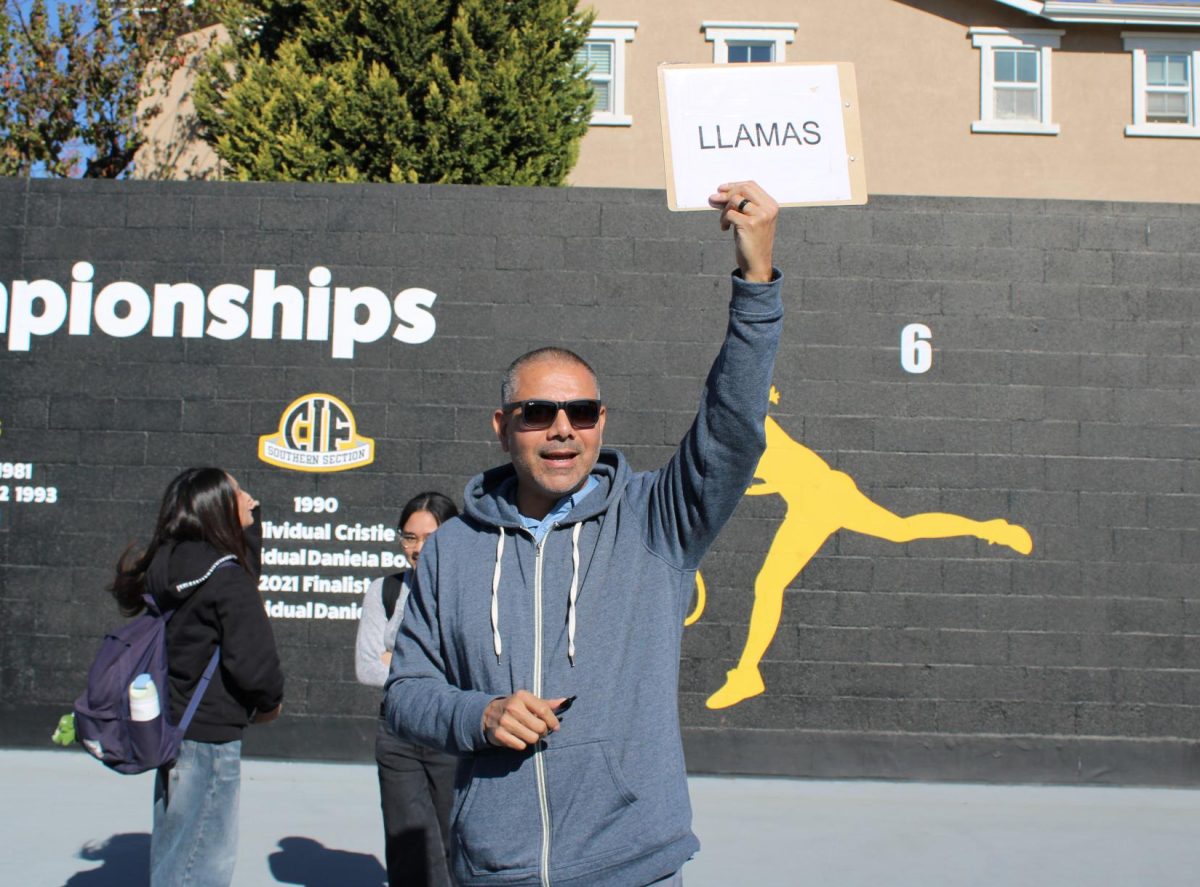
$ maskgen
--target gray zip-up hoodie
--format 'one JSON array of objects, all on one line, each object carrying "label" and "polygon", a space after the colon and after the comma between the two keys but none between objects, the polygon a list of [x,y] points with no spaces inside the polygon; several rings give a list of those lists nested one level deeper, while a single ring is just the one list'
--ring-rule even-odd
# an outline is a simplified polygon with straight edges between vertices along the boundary
[{"label": "gray zip-up hoodie", "polygon": [[[659,471],[634,473],[616,450],[602,449],[591,475],[600,483],[536,544],[516,510],[516,477],[511,464],[488,470],[466,485],[464,515],[443,525],[424,547],[397,642],[385,695],[387,718],[400,736],[462,755],[453,814],[454,874],[460,885],[560,885],[574,887],[636,887],[677,871],[700,846],[692,827],[677,707],[680,639],[698,564],[745,491],[764,446],[763,425],[782,316],[779,274],[771,284],[749,284],[735,275],[727,336],[707,380],[697,417],[670,461]],[[522,688],[544,698],[577,696],[559,731],[525,752],[495,748],[486,741],[481,720],[487,703]]]}]

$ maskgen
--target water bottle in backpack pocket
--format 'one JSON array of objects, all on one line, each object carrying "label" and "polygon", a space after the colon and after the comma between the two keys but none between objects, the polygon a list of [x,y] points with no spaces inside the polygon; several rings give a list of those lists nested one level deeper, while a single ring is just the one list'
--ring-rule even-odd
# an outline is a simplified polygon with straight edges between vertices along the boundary
[{"label": "water bottle in backpack pocket", "polygon": [[164,732],[161,715],[164,700],[160,701],[158,687],[150,674],[145,672],[140,674],[130,683],[128,693],[130,715],[128,729],[135,759],[140,760],[151,760],[158,752],[160,738]]},{"label": "water bottle in backpack pocket", "polygon": [[129,692],[131,721],[142,722],[152,721],[160,716],[161,710],[158,695],[158,691],[152,676],[148,673],[143,673],[138,675],[130,685]]}]

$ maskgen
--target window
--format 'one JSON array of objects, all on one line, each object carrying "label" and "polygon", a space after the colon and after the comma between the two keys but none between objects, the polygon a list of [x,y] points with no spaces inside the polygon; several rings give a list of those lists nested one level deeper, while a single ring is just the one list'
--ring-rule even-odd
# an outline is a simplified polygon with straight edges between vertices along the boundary
[{"label": "window", "polygon": [[1184,54],[1146,53],[1146,93],[1145,116],[1147,122],[1168,123],[1190,123],[1190,56]]},{"label": "window", "polygon": [[1124,129],[1127,136],[1200,137],[1200,101],[1196,84],[1197,65],[1200,61],[1200,39],[1163,34],[1123,33],[1125,49],[1132,53],[1133,83],[1133,123]]},{"label": "window", "polygon": [[603,41],[597,40],[588,42],[579,51],[577,59],[588,69],[588,78],[594,94],[593,114],[613,114],[612,76],[615,45],[614,41]]},{"label": "window", "polygon": [[739,63],[782,62],[786,60],[786,45],[794,41],[798,23],[717,22],[702,22],[706,41],[713,42],[713,63]]},{"label": "window", "polygon": [[625,44],[633,41],[637,22],[596,22],[591,29],[585,44],[576,55],[576,61],[588,71],[588,79],[594,91],[594,104],[591,125],[632,126],[633,118],[625,113],[624,102],[625,67]]},{"label": "window", "polygon": [[1060,131],[1051,116],[1051,52],[1059,47],[1062,30],[1010,30],[995,28],[971,28],[970,32],[974,46],[981,51],[980,93],[980,119],[972,124],[972,132],[1055,135]]},{"label": "window", "polygon": [[995,49],[993,53],[993,116],[999,120],[1040,120],[1040,96],[1039,51],[1031,49]]},{"label": "window", "polygon": [[774,53],[775,47],[774,43],[758,42],[727,41],[727,62],[732,63],[747,63],[770,62],[775,61]]}]

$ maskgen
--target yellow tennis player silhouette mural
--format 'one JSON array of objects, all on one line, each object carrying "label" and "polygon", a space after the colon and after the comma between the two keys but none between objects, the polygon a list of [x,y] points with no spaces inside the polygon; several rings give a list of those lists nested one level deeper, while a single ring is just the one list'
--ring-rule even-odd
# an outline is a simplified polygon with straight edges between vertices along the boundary
[{"label": "yellow tennis player silhouette mural", "polygon": [[[755,581],[753,605],[746,642],[736,667],[728,672],[726,683],[705,702],[709,709],[724,709],[765,692],[759,665],[778,628],[782,610],[784,591],[831,535],[843,529],[898,543],[915,540],[971,536],[1008,547],[1025,556],[1034,548],[1031,536],[1024,528],[999,518],[982,522],[954,514],[931,512],[902,517],[871,501],[848,474],[832,469],[819,455],[793,439],[769,414],[765,420],[766,449],[755,471],[755,483],[748,488],[745,495],[781,495],[787,508]],[[698,604],[686,624],[694,622],[703,610],[705,591],[702,577],[697,573]],[[772,385],[769,401],[777,405],[781,395]]]}]

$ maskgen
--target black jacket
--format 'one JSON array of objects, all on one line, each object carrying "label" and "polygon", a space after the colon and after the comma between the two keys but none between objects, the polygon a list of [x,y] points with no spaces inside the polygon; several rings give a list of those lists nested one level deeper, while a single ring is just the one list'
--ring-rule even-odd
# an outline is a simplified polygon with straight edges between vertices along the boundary
[{"label": "black jacket", "polygon": [[[186,734],[187,739],[208,742],[222,742],[239,739],[256,711],[268,711],[282,703],[283,677],[271,627],[253,577],[238,564],[212,569],[225,554],[202,542],[185,542],[160,548],[147,572],[147,589],[163,609],[177,609],[166,629],[172,720],[178,722],[217,644],[221,646],[220,664]],[[257,567],[261,542],[257,524],[247,532],[247,545],[252,548],[252,566]],[[193,583],[208,574],[202,584]]]}]

